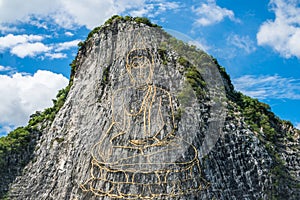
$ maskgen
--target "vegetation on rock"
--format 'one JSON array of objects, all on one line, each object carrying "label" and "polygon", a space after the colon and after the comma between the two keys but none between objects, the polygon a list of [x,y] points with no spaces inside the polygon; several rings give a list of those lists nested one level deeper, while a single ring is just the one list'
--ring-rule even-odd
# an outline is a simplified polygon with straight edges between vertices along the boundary
[{"label": "vegetation on rock", "polygon": [[118,15],[114,15],[105,22],[104,25],[97,27],[96,27],[89,33],[87,38],[86,41],[91,38],[94,34],[99,32],[100,30],[106,26],[108,26],[112,24],[113,23],[122,22],[126,22],[131,21],[135,22],[139,24],[144,24],[148,26],[153,27],[161,28],[162,27],[156,24],[153,24],[148,18],[144,17],[135,17],[127,16],[123,17]]},{"label": "vegetation on rock", "polygon": [[[30,119],[27,126],[18,128],[11,132],[6,136],[0,138],[0,182],[9,181],[13,181],[14,177],[20,174],[22,169],[27,165],[33,157],[33,153],[36,143],[38,139],[42,133],[43,129],[53,121],[57,113],[61,108],[64,104],[67,96],[73,83],[77,62],[76,64],[77,56],[70,65],[71,67],[71,74],[69,83],[67,87],[60,90],[53,101],[53,107],[47,108],[42,112],[38,111],[30,116]],[[0,199],[5,199],[5,192],[9,188],[1,188],[0,193]],[[56,140],[61,142],[61,139]],[[6,180],[1,180],[5,178],[6,176]],[[14,160],[10,158],[16,158]]]},{"label": "vegetation on rock", "polygon": [[[298,188],[300,184],[294,178],[286,169],[285,162],[279,154],[280,148],[283,144],[283,140],[288,139],[286,140],[294,141],[293,136],[290,131],[283,130],[283,126],[290,130],[294,130],[300,134],[300,132],[294,128],[291,122],[278,118],[271,110],[270,106],[256,99],[243,94],[235,90],[230,78],[224,67],[221,66],[216,59],[208,55],[204,52],[200,50],[197,50],[195,46],[187,44],[170,36],[169,44],[173,50],[186,57],[180,57],[176,60],[180,65],[187,66],[191,65],[188,60],[194,61],[196,63],[205,63],[206,61],[212,60],[215,65],[218,69],[222,77],[224,83],[227,99],[233,103],[238,111],[242,114],[243,119],[248,126],[258,137],[265,146],[273,161],[273,167],[270,176],[272,177],[273,185],[272,191],[270,191],[269,197],[272,199],[279,199],[285,195],[286,195],[284,191],[281,187],[285,185],[290,188]],[[193,77],[194,72],[189,71],[186,75],[187,78]],[[190,84],[193,86],[193,91],[196,88],[193,80],[188,79]],[[161,48],[165,49],[168,44],[161,44]],[[228,112],[234,112],[230,107]],[[184,99],[183,92],[180,97]]]}]

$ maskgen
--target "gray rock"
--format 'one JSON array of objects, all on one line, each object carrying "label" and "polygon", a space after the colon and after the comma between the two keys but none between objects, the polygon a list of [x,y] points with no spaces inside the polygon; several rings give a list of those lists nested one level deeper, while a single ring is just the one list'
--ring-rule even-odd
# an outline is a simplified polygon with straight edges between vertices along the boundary
[{"label": "gray rock", "polygon": [[[274,161],[257,135],[248,129],[240,115],[230,116],[227,111],[226,87],[211,57],[201,51],[195,56],[185,55],[188,64],[179,61],[181,54],[177,52],[168,35],[163,30],[132,22],[115,23],[105,26],[90,38],[80,50],[77,57],[77,68],[73,84],[64,105],[39,140],[39,147],[34,151],[35,159],[26,166],[23,174],[16,179],[10,188],[9,195],[11,199],[37,199],[41,200],[58,199],[74,200],[99,199],[269,199],[272,186],[272,180],[270,173]],[[299,178],[299,152],[290,148],[283,152],[282,157],[286,160],[288,168]],[[166,48],[162,47],[164,43],[168,44]]]}]

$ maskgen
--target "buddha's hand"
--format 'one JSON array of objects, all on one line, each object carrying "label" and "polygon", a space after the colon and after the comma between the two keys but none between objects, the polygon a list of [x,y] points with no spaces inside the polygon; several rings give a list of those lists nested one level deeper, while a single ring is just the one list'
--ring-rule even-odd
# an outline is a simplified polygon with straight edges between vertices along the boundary
[{"label": "buddha's hand", "polygon": [[134,145],[135,146],[149,146],[154,145],[159,142],[157,139],[152,138],[149,138],[145,139],[140,139],[134,140],[130,140],[130,144]]}]

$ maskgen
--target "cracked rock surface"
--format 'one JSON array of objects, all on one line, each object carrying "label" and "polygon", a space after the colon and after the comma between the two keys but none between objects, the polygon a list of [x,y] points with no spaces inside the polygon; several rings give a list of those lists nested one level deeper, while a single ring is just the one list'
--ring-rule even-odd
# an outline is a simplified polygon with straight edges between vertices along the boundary
[{"label": "cracked rock surface", "polygon": [[[226,83],[214,68],[212,59],[203,52],[198,52],[199,62],[187,56],[187,62],[180,62],[180,52],[168,45],[170,38],[158,28],[132,22],[115,22],[105,26],[81,47],[76,58],[76,70],[74,81],[65,103],[56,116],[53,122],[43,133],[34,152],[34,158],[25,168],[22,175],[18,177],[10,187],[9,194],[10,199],[36,199],[40,200],[63,199],[69,200],[126,199],[270,199],[274,187],[280,187],[287,199],[298,199],[299,189],[275,184],[271,174],[274,164],[274,160],[257,134],[249,129],[240,113],[234,114],[227,112],[228,104],[237,105],[226,98]],[[285,162],[286,169],[299,182],[299,135],[294,142],[285,141],[279,154]]]}]

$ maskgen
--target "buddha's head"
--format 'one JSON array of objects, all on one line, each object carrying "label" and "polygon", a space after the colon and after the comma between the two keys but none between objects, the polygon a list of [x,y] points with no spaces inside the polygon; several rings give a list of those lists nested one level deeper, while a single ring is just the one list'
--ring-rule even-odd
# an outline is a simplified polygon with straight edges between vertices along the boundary
[{"label": "buddha's head", "polygon": [[151,53],[148,49],[134,49],[128,53],[127,58],[126,68],[129,75],[132,83],[135,84],[141,85],[142,84],[148,84],[152,83],[153,65],[153,57]]}]

